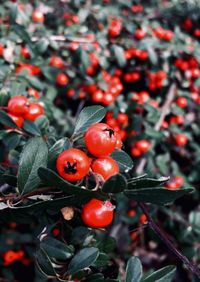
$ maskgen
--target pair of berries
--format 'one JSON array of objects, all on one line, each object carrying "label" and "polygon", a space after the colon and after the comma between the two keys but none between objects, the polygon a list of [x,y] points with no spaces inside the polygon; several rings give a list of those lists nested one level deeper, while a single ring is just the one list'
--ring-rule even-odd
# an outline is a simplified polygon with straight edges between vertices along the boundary
[{"label": "pair of berries", "polygon": [[98,123],[91,126],[87,131],[84,137],[85,143],[88,150],[90,154],[97,158],[93,159],[87,156],[85,152],[81,151],[80,149],[72,148],[66,150],[60,154],[57,160],[57,170],[60,175],[65,179],[69,181],[73,182],[81,180],[88,174],[90,167],[94,173],[99,174],[105,180],[119,172],[119,167],[115,160],[108,156],[115,150],[118,145],[118,141],[119,135],[116,136],[114,131],[106,124],[102,123]]},{"label": "pair of berries", "polygon": [[8,108],[8,114],[18,127],[21,128],[23,125],[24,120],[28,120],[33,121],[36,119],[40,116],[44,114],[44,110],[42,106],[41,105],[37,103],[33,103],[29,102],[28,98],[24,96],[20,95],[19,96],[15,96],[13,97],[9,100],[7,110]]},{"label": "pair of berries", "polygon": [[131,155],[134,157],[138,157],[148,152],[151,147],[151,143],[147,140],[143,139],[145,140],[140,140],[135,143],[131,149]]},{"label": "pair of berries", "polygon": [[184,180],[182,176],[174,176],[173,178],[169,180],[165,186],[165,188],[169,189],[170,190],[174,190],[178,189],[182,187],[184,183]]}]

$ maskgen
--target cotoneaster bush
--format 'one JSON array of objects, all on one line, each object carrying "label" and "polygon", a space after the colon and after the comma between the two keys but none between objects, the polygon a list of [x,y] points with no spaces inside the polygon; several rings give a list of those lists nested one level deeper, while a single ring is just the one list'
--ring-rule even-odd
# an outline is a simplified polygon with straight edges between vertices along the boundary
[{"label": "cotoneaster bush", "polygon": [[[198,204],[199,171],[199,86],[200,78],[199,57],[199,4],[195,1],[156,1],[145,1],[33,1],[5,1],[0,8],[1,33],[0,46],[0,122],[1,126],[0,137],[0,191],[2,231],[0,237],[1,246],[0,251],[1,276],[9,281],[26,281],[32,277],[34,281],[124,281],[196,281],[199,271],[192,261],[199,265],[199,209]],[[177,247],[191,262],[177,254]],[[161,240],[157,239],[148,227],[152,228]],[[139,257],[144,267],[143,278],[140,260],[134,256]],[[179,266],[175,276],[175,268],[169,264]],[[162,227],[170,234],[163,234]],[[171,251],[165,250],[163,242]],[[155,274],[151,272],[164,267]],[[148,207],[144,203],[153,204]]]}]

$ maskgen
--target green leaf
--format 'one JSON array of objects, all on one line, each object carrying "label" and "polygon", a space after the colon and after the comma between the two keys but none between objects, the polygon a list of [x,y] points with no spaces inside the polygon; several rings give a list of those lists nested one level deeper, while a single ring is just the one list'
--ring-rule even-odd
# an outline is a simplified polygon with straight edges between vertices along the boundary
[{"label": "green leaf", "polygon": [[167,266],[165,267],[160,269],[156,271],[147,277],[143,280],[141,281],[144,282],[171,282],[173,279],[175,274],[176,268],[177,267],[171,266]]},{"label": "green leaf", "polygon": [[102,267],[107,265],[109,261],[109,257],[108,255],[104,253],[100,253],[97,259],[93,264],[93,266],[99,268],[97,267]]},{"label": "green leaf", "polygon": [[142,266],[140,260],[136,257],[131,257],[128,261],[126,269],[126,275],[125,282],[139,282],[141,281],[142,273]]},{"label": "green leaf", "polygon": [[142,188],[151,187],[155,187],[160,185],[164,183],[170,179],[170,177],[161,177],[157,179],[150,178],[140,179],[129,179],[128,182],[128,189]]},{"label": "green leaf", "polygon": [[82,110],[76,123],[73,136],[84,133],[91,125],[96,123],[100,121],[104,118],[106,111],[104,107],[100,106],[88,106],[90,107],[86,107]]},{"label": "green leaf", "polygon": [[124,55],[124,50],[121,46],[115,45],[113,45],[112,48],[114,52],[114,55],[116,59],[117,63],[119,66],[120,67],[124,67],[126,64],[126,59]]},{"label": "green leaf", "polygon": [[83,200],[87,201],[94,197],[101,199],[105,199],[105,196],[101,195],[99,192],[81,188],[69,182],[68,182],[59,176],[58,174],[51,170],[46,168],[40,167],[38,171],[38,174],[41,179],[43,183],[51,187],[51,186],[59,189],[65,192],[66,194],[71,195],[76,195],[80,197]]},{"label": "green leaf", "polygon": [[26,120],[25,120],[23,124],[23,129],[27,132],[33,135],[39,136],[41,135],[41,131],[40,130],[32,121]]},{"label": "green leaf", "polygon": [[11,24],[13,25],[11,26],[13,30],[23,41],[27,43],[32,52],[35,53],[35,49],[33,48],[33,44],[29,35],[25,29],[25,27],[16,23],[13,23],[15,24]]},{"label": "green leaf", "polygon": [[120,170],[120,172],[127,172],[131,169],[133,168],[133,162],[129,155],[128,154],[121,150],[115,150],[111,155],[112,158],[118,163]]},{"label": "green leaf", "polygon": [[39,167],[48,165],[47,164],[48,149],[44,140],[40,137],[35,137],[31,139],[30,139],[24,147],[20,157],[18,175],[18,188],[21,194],[24,194],[28,192],[32,191],[36,188],[37,188],[40,183],[40,179],[38,176],[38,171]]},{"label": "green leaf", "polygon": [[18,127],[10,117],[8,116],[6,112],[0,110],[0,123],[10,128],[13,128],[18,129]]},{"label": "green leaf", "polygon": [[116,174],[108,179],[104,184],[102,188],[102,192],[103,191],[107,193],[119,193],[126,189],[127,184],[126,180],[124,176],[120,174]]},{"label": "green leaf", "polygon": [[0,92],[0,105],[1,107],[6,106],[10,98],[9,94],[8,93],[5,89],[2,89]]},{"label": "green leaf", "polygon": [[74,249],[72,245],[70,246],[56,239],[49,237],[48,238],[44,238],[40,244],[40,248],[44,250],[48,255],[48,256],[52,258],[52,257],[58,260],[66,260],[72,257],[74,253]]},{"label": "green leaf", "polygon": [[190,193],[194,192],[194,188],[187,188],[176,190],[171,190],[161,187],[157,187],[159,188],[142,188],[130,190],[125,190],[124,192],[127,197],[132,198],[136,201],[143,202],[151,203],[153,204],[162,205],[171,203],[177,199],[189,193]]},{"label": "green leaf", "polygon": [[6,146],[8,149],[9,150],[15,149],[18,146],[21,139],[21,135],[20,135],[17,133],[13,131],[10,132],[9,132],[3,137],[3,141]]},{"label": "green leaf", "polygon": [[38,268],[41,272],[43,274],[49,278],[54,278],[56,275],[54,269],[50,260],[48,256],[47,255],[44,250],[40,249],[39,251],[38,249],[35,256],[36,260],[36,264]]},{"label": "green leaf", "polygon": [[80,55],[80,60],[83,71],[85,71],[89,65],[90,64],[90,60],[89,56],[87,52],[81,48],[79,49],[81,50],[77,50],[81,53],[79,53]]},{"label": "green leaf", "polygon": [[50,167],[54,166],[57,158],[61,153],[62,152],[70,147],[70,142],[68,138],[63,138],[59,140],[50,148],[48,156],[48,166]]},{"label": "green leaf", "polygon": [[97,259],[99,255],[99,252],[97,248],[91,247],[89,248],[84,248],[81,250],[74,256],[69,264],[67,274],[70,275],[79,271],[93,264]]}]

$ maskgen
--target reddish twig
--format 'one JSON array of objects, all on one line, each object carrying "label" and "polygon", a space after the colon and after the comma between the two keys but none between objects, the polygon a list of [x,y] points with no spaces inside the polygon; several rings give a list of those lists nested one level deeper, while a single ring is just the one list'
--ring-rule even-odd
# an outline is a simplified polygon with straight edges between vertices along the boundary
[{"label": "reddish twig", "polygon": [[200,278],[200,270],[197,265],[189,261],[189,259],[180,252],[182,251],[179,251],[169,239],[169,238],[165,232],[154,222],[148,211],[146,204],[142,203],[139,203],[139,205],[146,216],[148,220],[149,227],[156,233],[161,240],[176,256],[177,257],[187,266],[187,268],[199,278]]},{"label": "reddish twig", "polygon": [[[166,116],[169,112],[170,110],[170,106],[173,101],[175,94],[176,90],[176,86],[174,82],[169,89],[168,93],[167,94],[166,100],[161,109],[161,114],[159,119],[153,128],[157,131],[159,131]],[[135,171],[137,174],[141,174],[142,173],[147,162],[147,160],[146,158],[142,158],[139,162],[135,170]]]}]

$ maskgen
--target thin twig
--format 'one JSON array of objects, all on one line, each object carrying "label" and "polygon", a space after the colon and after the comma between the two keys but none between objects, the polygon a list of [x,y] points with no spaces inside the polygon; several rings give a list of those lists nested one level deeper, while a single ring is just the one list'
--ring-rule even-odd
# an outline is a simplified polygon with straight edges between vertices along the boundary
[{"label": "thin twig", "polygon": [[153,220],[148,211],[146,204],[142,203],[139,203],[139,205],[143,212],[146,216],[148,220],[149,227],[156,233],[161,240],[176,256],[178,258],[187,266],[187,268],[199,278],[200,278],[200,270],[197,265],[189,261],[189,259],[180,252],[169,239],[167,235]]},{"label": "thin twig", "polygon": [[[176,86],[174,82],[169,89],[168,94],[167,92],[166,100],[161,109],[161,114],[159,119],[153,128],[157,131],[159,131],[165,118],[168,114],[170,110],[170,106],[173,101],[176,91]],[[139,162],[135,170],[135,171],[137,174],[141,174],[142,173],[147,162],[147,160],[146,158],[142,158]]]}]

